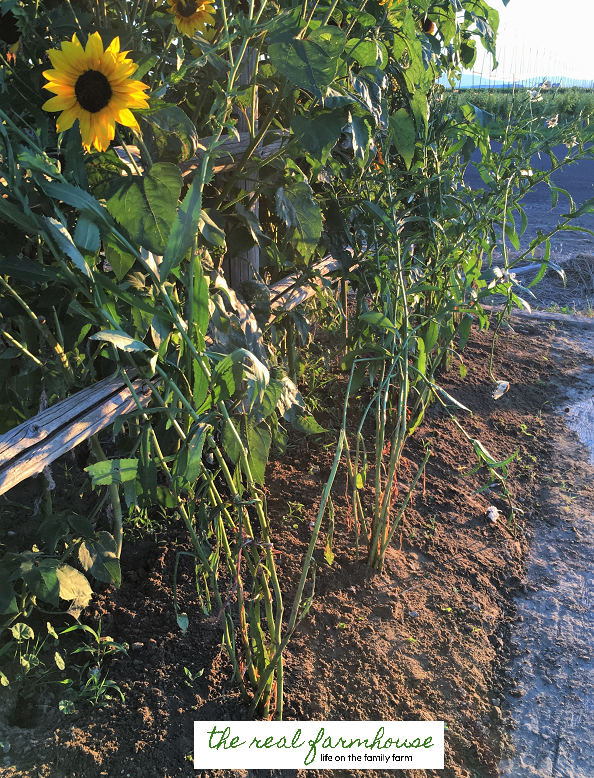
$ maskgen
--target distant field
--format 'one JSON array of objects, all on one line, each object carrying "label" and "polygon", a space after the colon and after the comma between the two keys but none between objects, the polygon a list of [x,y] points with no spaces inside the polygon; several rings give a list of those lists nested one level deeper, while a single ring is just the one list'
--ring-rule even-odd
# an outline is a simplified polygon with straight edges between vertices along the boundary
[{"label": "distant field", "polygon": [[470,103],[500,118],[504,118],[510,114],[515,115],[521,107],[531,108],[535,116],[552,117],[557,115],[561,118],[573,119],[579,116],[590,117],[594,116],[594,91],[577,87],[552,89],[537,91],[521,87],[515,90],[507,89],[474,89],[448,90],[447,94],[453,102],[454,106],[458,107],[466,103]]}]

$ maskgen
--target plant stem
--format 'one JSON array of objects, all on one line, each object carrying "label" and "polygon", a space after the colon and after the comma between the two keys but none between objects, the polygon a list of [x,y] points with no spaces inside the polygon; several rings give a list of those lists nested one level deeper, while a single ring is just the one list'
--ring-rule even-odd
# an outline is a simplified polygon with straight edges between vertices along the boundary
[{"label": "plant stem", "polygon": [[[116,557],[120,560],[123,536],[123,521],[121,505],[119,495],[118,485],[113,483],[108,486],[114,519],[114,537],[116,548]],[[102,448],[97,435],[95,433],[91,438],[92,449],[97,461],[107,461],[107,458]]]}]

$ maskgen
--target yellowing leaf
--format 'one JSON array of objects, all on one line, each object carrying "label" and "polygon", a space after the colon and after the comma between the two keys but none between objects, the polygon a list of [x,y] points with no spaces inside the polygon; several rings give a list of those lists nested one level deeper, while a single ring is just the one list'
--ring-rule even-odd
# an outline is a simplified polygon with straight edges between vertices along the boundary
[{"label": "yellowing leaf", "polygon": [[57,568],[56,572],[60,587],[59,594],[62,599],[74,601],[75,604],[82,607],[86,607],[92,599],[92,591],[89,583],[85,576],[77,570],[66,563]]}]

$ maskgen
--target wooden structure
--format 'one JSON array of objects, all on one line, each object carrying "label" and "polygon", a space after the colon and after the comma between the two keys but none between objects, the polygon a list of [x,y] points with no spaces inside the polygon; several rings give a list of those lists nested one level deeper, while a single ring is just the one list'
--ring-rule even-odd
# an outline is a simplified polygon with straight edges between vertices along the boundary
[{"label": "wooden structure", "polygon": [[[105,379],[59,402],[0,437],[0,495],[7,491],[26,478],[39,474],[56,459],[113,422],[120,415],[136,409],[136,402],[122,377]],[[137,379],[131,383],[143,407],[149,404],[150,398],[150,389],[144,381]]]}]

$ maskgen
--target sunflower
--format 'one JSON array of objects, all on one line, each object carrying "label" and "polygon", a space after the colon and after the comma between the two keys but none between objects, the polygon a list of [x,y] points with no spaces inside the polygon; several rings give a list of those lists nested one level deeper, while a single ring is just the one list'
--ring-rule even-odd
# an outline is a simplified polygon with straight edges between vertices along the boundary
[{"label": "sunflower", "polygon": [[85,49],[74,34],[71,41],[62,42],[61,49],[50,50],[48,54],[54,68],[43,73],[48,82],[44,87],[56,95],[43,104],[43,109],[49,111],[62,111],[57,121],[57,130],[62,132],[71,128],[77,118],[79,122],[83,146],[88,152],[93,145],[98,151],[105,151],[114,137],[116,122],[139,131],[139,124],[130,109],[147,108],[148,104],[144,91],[149,87],[140,81],[129,79],[138,67],[132,60],[126,58],[127,52],[120,52],[120,40],[117,36],[105,51],[99,32],[89,35]]},{"label": "sunflower", "polygon": [[175,16],[175,23],[178,29],[182,33],[192,38],[197,31],[204,32],[206,25],[214,25],[215,21],[214,15],[213,0],[204,0],[204,3],[199,0],[167,0],[169,6],[168,11]]}]

